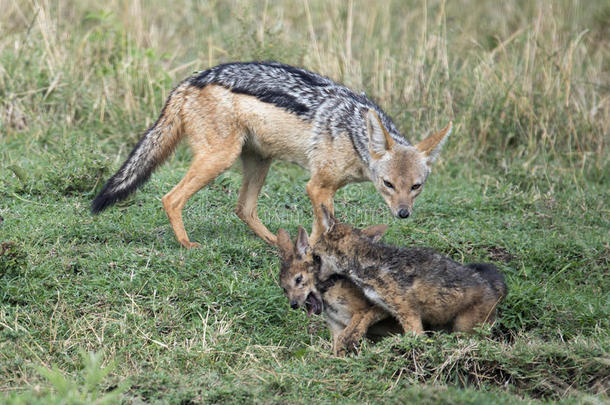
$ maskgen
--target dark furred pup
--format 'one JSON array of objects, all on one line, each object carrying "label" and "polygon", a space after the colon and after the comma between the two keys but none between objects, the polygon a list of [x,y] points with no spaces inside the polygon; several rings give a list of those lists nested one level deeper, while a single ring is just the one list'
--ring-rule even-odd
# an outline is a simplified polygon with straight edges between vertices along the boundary
[{"label": "dark furred pup", "polygon": [[[382,308],[374,304],[365,297],[361,289],[344,276],[334,276],[323,282],[319,280],[318,275],[320,262],[314,259],[308,240],[308,236],[304,228],[300,227],[296,242],[293,244],[287,231],[280,229],[277,236],[281,259],[280,276],[280,284],[293,309],[304,308],[310,315],[324,313],[333,341],[333,351],[335,355],[342,355],[358,346],[363,336],[376,340],[382,337],[403,332],[398,321]],[[379,239],[387,227],[377,226],[363,231],[362,235],[375,239]]]},{"label": "dark furred pup", "polygon": [[493,322],[497,306],[507,294],[507,288],[503,276],[496,267],[490,264],[478,264],[462,265],[428,248],[399,248],[373,241],[360,230],[339,222],[322,206],[323,216],[322,224],[323,234],[313,248],[313,256],[320,259],[320,279],[325,280],[334,274],[345,275],[362,290],[368,299],[386,310],[397,318],[406,332],[411,331],[419,334],[423,332],[423,324],[432,326],[451,325],[452,331],[471,332],[476,325]]}]

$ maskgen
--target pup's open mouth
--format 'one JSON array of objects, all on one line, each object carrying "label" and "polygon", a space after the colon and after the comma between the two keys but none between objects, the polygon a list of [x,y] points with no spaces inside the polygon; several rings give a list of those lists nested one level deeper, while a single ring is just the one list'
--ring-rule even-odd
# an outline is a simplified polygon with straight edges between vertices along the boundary
[{"label": "pup's open mouth", "polygon": [[317,315],[321,314],[322,310],[322,304],[320,300],[315,296],[313,292],[307,296],[307,297],[305,301],[305,306],[307,311],[308,317],[309,315],[310,317],[313,312],[316,316]]}]

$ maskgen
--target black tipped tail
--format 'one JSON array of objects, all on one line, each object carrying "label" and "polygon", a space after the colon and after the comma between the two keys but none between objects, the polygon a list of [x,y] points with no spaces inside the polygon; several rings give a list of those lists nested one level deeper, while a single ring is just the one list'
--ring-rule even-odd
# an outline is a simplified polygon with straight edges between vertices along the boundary
[{"label": "black tipped tail", "polygon": [[148,180],[155,166],[150,166],[146,168],[132,181],[128,183],[121,183],[119,179],[124,173],[125,166],[129,163],[130,159],[128,159],[123,166],[105,185],[101,192],[96,196],[91,205],[91,211],[93,214],[97,214],[119,201],[124,200],[142,184]]},{"label": "black tipped tail", "polygon": [[157,122],[147,131],[134,148],[117,173],[112,176],[104,186],[102,190],[94,199],[91,206],[92,214],[98,213],[117,202],[126,198],[140,186],[148,180],[156,167],[163,162],[172,151],[183,135],[180,122],[179,113],[183,100],[183,91],[189,84],[184,82],[173,90],[166,103]]},{"label": "black tipped tail", "polygon": [[166,129],[158,122],[150,128],[137,144],[119,170],[107,181],[102,190],[95,198],[92,203],[91,208],[92,213],[96,214],[117,202],[126,198],[140,186],[149,179],[153,171],[160,162],[155,145],[159,143],[158,139],[162,138]]},{"label": "black tipped tail", "polygon": [[91,205],[91,211],[93,214],[97,214],[105,210],[109,206],[114,204],[118,199],[113,196],[104,189],[96,196]]},{"label": "black tipped tail", "polygon": [[91,211],[93,214],[97,214],[103,211],[110,206],[119,201],[127,197],[127,195],[123,196],[120,196],[116,194],[113,194],[104,189],[96,196],[91,205]]}]

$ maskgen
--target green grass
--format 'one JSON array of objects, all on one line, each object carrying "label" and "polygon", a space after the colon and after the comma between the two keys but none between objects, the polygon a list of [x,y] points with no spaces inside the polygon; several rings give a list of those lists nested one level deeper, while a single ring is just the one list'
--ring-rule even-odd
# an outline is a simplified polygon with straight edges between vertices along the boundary
[{"label": "green grass", "polygon": [[[605,2],[490,2],[378,2],[261,2],[254,5],[178,1],[172,6],[160,1],[113,3],[104,10],[95,2],[10,3],[0,18],[0,290],[0,403],[193,403],[210,402],[311,403],[324,402],[511,403],[547,401],[594,404],[607,402],[610,383],[609,180],[607,138],[609,122],[608,27],[610,8]],[[338,217],[357,226],[388,222],[387,242],[402,245],[431,246],[461,262],[490,260],[505,273],[510,291],[494,327],[469,336],[392,337],[377,344],[365,343],[357,356],[331,357],[330,339],[322,318],[291,310],[277,283],[278,261],[275,251],[253,235],[232,213],[242,174],[233,168],[191,199],[184,213],[188,235],[204,247],[188,251],[178,247],[159,200],[185,174],[190,154],[184,146],[132,197],[94,218],[89,212],[90,201],[157,115],[171,87],[192,71],[228,60],[276,59],[322,72],[378,100],[412,142],[451,119],[457,125],[409,221],[395,221],[370,183],[351,185],[341,190],[335,200]],[[304,189],[308,175],[296,166],[274,162],[260,200],[260,218],[272,231],[286,227],[294,237],[298,224],[311,228],[311,208]]]}]

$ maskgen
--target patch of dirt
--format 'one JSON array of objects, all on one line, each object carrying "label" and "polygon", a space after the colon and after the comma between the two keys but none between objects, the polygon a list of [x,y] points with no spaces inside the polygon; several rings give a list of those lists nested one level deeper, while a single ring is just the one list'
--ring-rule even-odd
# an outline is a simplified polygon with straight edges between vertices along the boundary
[{"label": "patch of dirt", "polygon": [[505,263],[508,263],[515,259],[514,255],[504,248],[496,246],[484,246],[488,253],[490,258],[495,261],[501,261]]},{"label": "patch of dirt", "polygon": [[10,250],[11,246],[15,244],[12,242],[4,242],[0,244],[0,257],[2,257],[6,252]]}]

